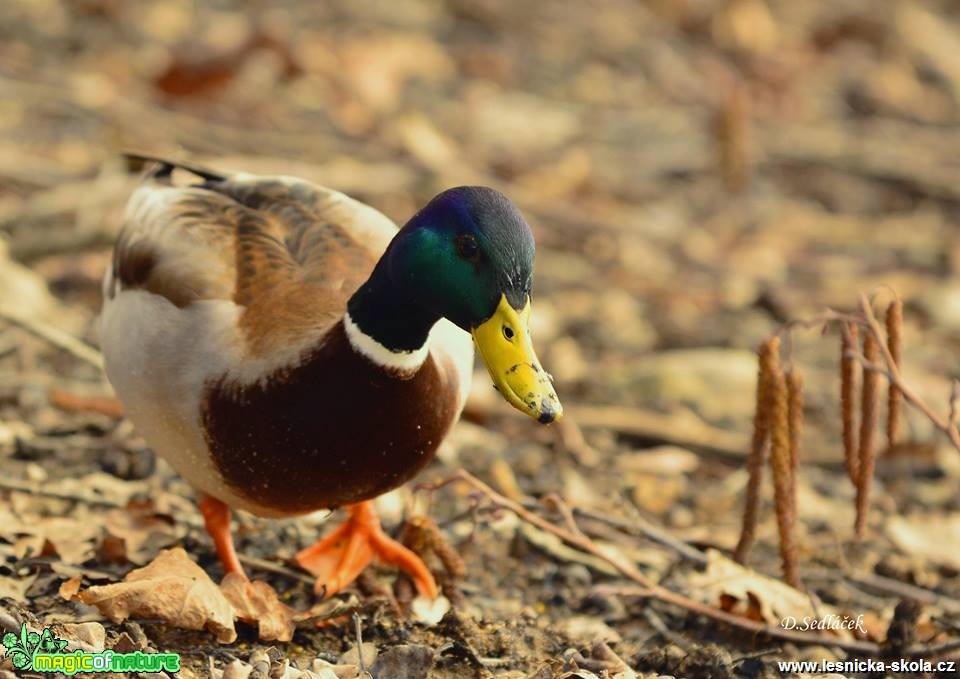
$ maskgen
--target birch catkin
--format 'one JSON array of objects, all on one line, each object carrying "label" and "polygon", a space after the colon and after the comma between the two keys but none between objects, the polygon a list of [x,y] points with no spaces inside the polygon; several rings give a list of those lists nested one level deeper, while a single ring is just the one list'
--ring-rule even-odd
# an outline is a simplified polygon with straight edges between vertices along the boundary
[{"label": "birch catkin", "polygon": [[[879,373],[875,370],[863,369],[861,400],[861,414],[858,451],[858,474],[856,484],[856,512],[855,531],[858,538],[862,537],[865,529],[875,462],[875,453],[873,441],[878,418],[879,384]],[[878,340],[869,329],[864,335],[862,353],[866,363],[876,364],[879,352]]]},{"label": "birch catkin", "polygon": [[747,463],[749,477],[746,491],[741,533],[734,555],[735,560],[739,563],[744,563],[755,539],[760,488],[769,437],[770,408],[769,387],[772,378],[779,370],[779,353],[780,341],[778,337],[773,337],[759,346],[759,365],[756,392],[755,414],[751,448]]},{"label": "birch catkin", "polygon": [[[903,305],[901,300],[897,298],[887,307],[886,318],[887,344],[895,365],[899,368],[902,360],[902,333]],[[886,430],[889,448],[895,445],[898,436],[901,422],[902,402],[902,393],[899,387],[891,381],[888,388],[888,408]]]},{"label": "birch catkin", "polygon": [[800,451],[804,417],[803,409],[804,405],[803,378],[794,367],[786,373],[786,385],[787,389],[791,471],[790,484],[792,510],[796,521],[797,503],[796,491],[797,483],[797,476],[800,459]]},{"label": "birch catkin", "polygon": [[798,555],[793,533],[795,522],[792,461],[791,456],[791,438],[787,379],[777,365],[768,385],[770,453],[771,466],[774,485],[775,506],[779,537],[782,566],[785,581],[792,586],[799,588]]},{"label": "birch catkin", "polygon": [[857,349],[858,326],[853,323],[844,323],[841,327],[841,355],[840,359],[841,389],[840,397],[842,422],[842,435],[847,473],[852,483],[857,485],[859,476],[859,464],[855,414],[856,398],[856,384],[859,367],[853,354]]}]

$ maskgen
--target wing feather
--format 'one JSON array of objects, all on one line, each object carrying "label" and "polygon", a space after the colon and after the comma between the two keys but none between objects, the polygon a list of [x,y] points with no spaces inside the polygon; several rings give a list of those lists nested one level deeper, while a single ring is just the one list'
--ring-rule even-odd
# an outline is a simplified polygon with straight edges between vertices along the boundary
[{"label": "wing feather", "polygon": [[181,308],[202,300],[215,299],[231,300],[242,308],[240,324],[252,354],[259,355],[328,329],[343,315],[349,297],[366,280],[397,227],[381,213],[338,192],[290,177],[263,177],[247,174],[223,175],[205,171],[199,174],[204,182],[190,186],[175,185],[171,175],[175,164],[162,160],[130,198],[122,231],[115,247],[112,271],[105,284],[107,298],[127,289],[143,289],[162,296]]}]

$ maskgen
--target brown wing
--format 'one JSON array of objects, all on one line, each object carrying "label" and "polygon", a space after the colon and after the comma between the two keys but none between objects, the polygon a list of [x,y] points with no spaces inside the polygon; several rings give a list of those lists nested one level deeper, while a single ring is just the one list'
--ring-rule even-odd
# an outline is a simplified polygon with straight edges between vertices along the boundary
[{"label": "brown wing", "polygon": [[252,354],[261,355],[327,329],[343,314],[348,299],[367,277],[396,227],[382,214],[337,192],[292,178],[245,175],[222,176],[200,170],[204,183],[192,186],[176,186],[172,180],[173,163],[163,163],[130,198],[124,227],[115,247],[112,279],[106,287],[108,297],[120,290],[139,288],[164,296],[180,308],[208,299],[231,300],[243,308],[240,323]]}]

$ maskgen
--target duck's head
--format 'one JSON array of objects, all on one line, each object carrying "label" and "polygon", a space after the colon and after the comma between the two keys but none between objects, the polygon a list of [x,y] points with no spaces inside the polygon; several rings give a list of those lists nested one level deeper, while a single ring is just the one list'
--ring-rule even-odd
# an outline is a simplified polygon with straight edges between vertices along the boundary
[{"label": "duck's head", "polygon": [[437,315],[448,319],[471,334],[496,388],[511,405],[542,423],[552,422],[562,416],[562,408],[549,375],[543,370],[533,348],[529,332],[534,252],[534,239],[530,228],[514,204],[503,194],[487,187],[458,187],[440,193],[412,218],[398,235],[389,254],[391,278],[404,280],[419,303]]}]

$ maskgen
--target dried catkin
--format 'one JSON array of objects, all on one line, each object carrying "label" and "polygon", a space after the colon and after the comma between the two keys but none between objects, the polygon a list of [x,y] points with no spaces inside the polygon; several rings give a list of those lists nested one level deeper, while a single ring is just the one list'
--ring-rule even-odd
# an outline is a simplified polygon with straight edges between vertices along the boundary
[{"label": "dried catkin", "polygon": [[800,459],[800,444],[804,419],[803,410],[804,406],[803,377],[794,368],[786,372],[786,382],[788,397],[788,402],[790,441],[790,452],[791,466],[794,473],[798,468]]},{"label": "dried catkin", "polygon": [[749,477],[746,492],[741,533],[734,555],[735,560],[740,563],[744,563],[755,539],[760,489],[769,437],[770,401],[768,393],[771,379],[779,370],[779,355],[780,339],[775,336],[760,345],[758,352],[758,372],[753,433],[750,452],[747,463]]},{"label": "dried catkin", "polygon": [[[856,485],[856,513],[855,530],[857,537],[862,537],[865,529],[875,462],[875,453],[873,441],[878,418],[879,384],[880,374],[875,370],[865,369],[863,372],[861,394],[861,414],[858,453],[858,475]],[[879,352],[878,340],[869,329],[864,335],[862,353],[866,363],[876,364]]]},{"label": "dried catkin", "polygon": [[400,542],[419,555],[424,556],[431,552],[436,555],[447,572],[455,578],[459,579],[465,577],[467,570],[462,558],[444,537],[442,532],[436,523],[427,516],[417,515],[409,518],[405,523],[400,536]]},{"label": "dried catkin", "polygon": [[803,377],[793,368],[786,373],[786,385],[787,389],[790,447],[791,479],[790,483],[793,514],[796,518],[797,504],[796,490],[797,482],[797,475],[800,459],[800,449],[804,418],[803,408],[804,404]]},{"label": "dried catkin", "polygon": [[732,83],[729,87],[722,105],[716,116],[715,133],[718,150],[718,157],[721,174],[727,189],[732,192],[741,192],[748,182],[751,170],[751,161],[749,145],[750,109],[749,95],[746,87],[740,83]]},{"label": "dried catkin", "polygon": [[775,506],[780,543],[782,567],[785,581],[793,587],[799,587],[798,556],[793,532],[795,523],[792,461],[791,456],[791,438],[787,379],[779,369],[771,377],[768,389],[768,398],[770,405],[770,459],[774,486]]},{"label": "dried catkin", "polygon": [[842,423],[842,435],[847,472],[852,483],[857,485],[859,476],[859,464],[855,414],[856,398],[856,383],[859,370],[859,366],[853,354],[857,349],[858,326],[853,323],[843,323],[841,327],[841,354],[840,359],[841,389],[840,396]]},{"label": "dried catkin", "polygon": [[[899,368],[902,360],[902,337],[903,305],[899,297],[888,305],[886,316],[886,327],[888,348],[895,365]],[[889,448],[895,445],[898,436],[901,422],[902,400],[902,392],[896,384],[891,382],[888,388],[888,408],[886,430]]]}]

